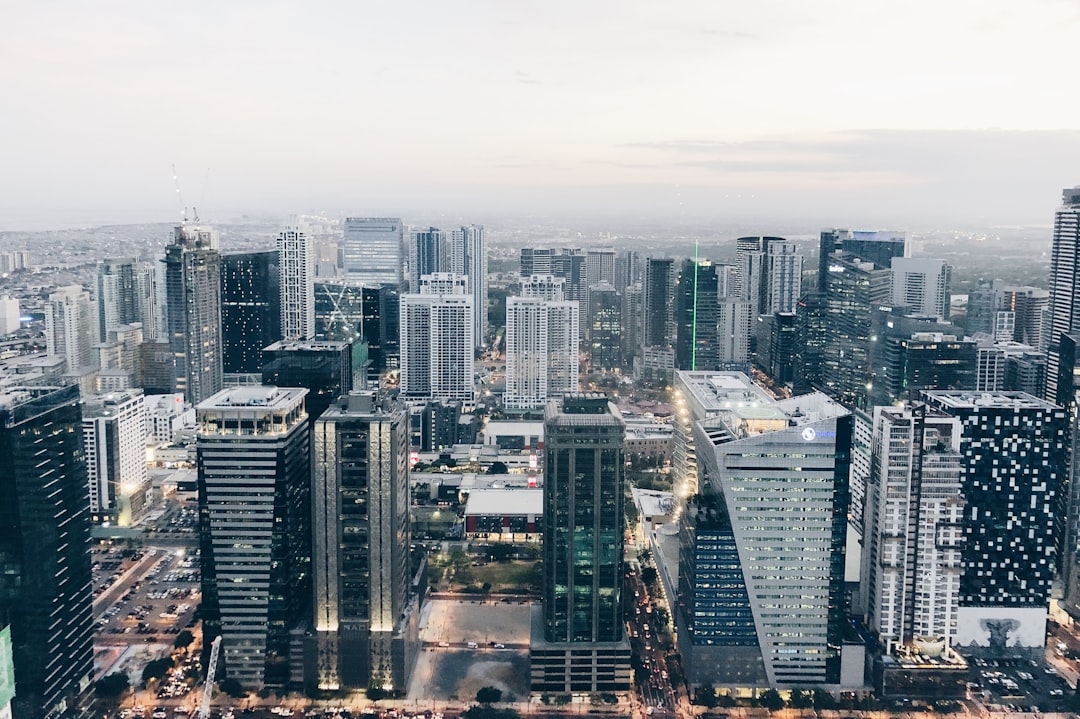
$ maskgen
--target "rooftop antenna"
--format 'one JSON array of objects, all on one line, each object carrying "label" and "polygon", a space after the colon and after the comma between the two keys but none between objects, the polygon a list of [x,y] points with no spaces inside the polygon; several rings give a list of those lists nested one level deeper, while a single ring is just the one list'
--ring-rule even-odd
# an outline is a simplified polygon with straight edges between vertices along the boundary
[{"label": "rooftop antenna", "polygon": [[178,178],[176,171],[175,164],[172,165],[173,178],[175,186],[177,199],[180,207],[181,221],[182,225],[187,225],[187,209],[184,204]]}]

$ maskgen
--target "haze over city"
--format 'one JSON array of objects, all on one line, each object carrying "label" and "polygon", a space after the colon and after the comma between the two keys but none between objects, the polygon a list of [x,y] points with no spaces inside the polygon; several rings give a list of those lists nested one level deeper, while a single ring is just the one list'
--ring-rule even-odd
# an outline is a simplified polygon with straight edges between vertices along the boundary
[{"label": "haze over city", "polygon": [[105,5],[77,3],[21,4],[5,13],[8,39],[0,50],[0,87],[7,109],[0,121],[7,142],[0,180],[0,230],[173,220],[179,213],[170,165],[177,164],[184,201],[219,223],[242,213],[286,214],[295,211],[416,215],[439,213],[770,221],[879,226],[1046,224],[1055,204],[1053,189],[1074,184],[1080,160],[1077,99],[1067,88],[1080,12],[1075,2],[911,2],[887,7],[862,3],[731,2],[361,3],[187,3],[180,7],[120,1]]}]

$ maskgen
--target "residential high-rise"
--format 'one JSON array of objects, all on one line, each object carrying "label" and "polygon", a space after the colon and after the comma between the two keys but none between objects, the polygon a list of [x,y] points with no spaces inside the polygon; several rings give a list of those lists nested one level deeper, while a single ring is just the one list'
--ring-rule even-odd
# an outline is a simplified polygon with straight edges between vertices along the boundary
[{"label": "residential high-rise", "polygon": [[93,366],[94,358],[92,347],[98,336],[94,305],[88,292],[78,285],[73,285],[59,288],[51,294],[45,307],[45,331],[47,351],[49,355],[65,357],[68,373],[86,367]]},{"label": "residential high-rise", "polygon": [[913,646],[916,642],[954,644],[957,632],[965,511],[960,448],[961,433],[960,420],[918,402],[908,406],[876,407],[874,413],[871,474],[868,482],[864,526],[863,578],[867,588],[869,624],[885,645]]},{"label": "residential high-rise", "polygon": [[148,504],[147,496],[151,490],[146,459],[146,445],[148,418],[142,390],[129,390],[94,396],[85,401],[82,421],[83,441],[88,475],[91,521],[100,524],[128,527],[140,519]]},{"label": "residential high-rise", "polygon": [[548,276],[535,276],[523,281],[522,296],[508,298],[506,323],[507,381],[504,402],[508,408],[527,409],[545,406],[548,398],[578,391],[579,303],[563,299],[565,279]]},{"label": "residential high-rise", "polygon": [[107,258],[98,265],[97,289],[98,340],[102,342],[108,341],[109,331],[114,330],[116,326],[142,322],[139,298],[139,266],[136,258]]},{"label": "residential high-rise", "polygon": [[93,633],[95,624],[91,575],[89,506],[86,469],[82,454],[81,423],[78,386],[11,388],[0,395],[0,488],[5,501],[0,504],[0,554],[5,569],[0,573],[0,613],[10,625],[14,662],[15,696],[12,703],[14,717],[40,719],[83,710],[93,676]]},{"label": "residential high-rise", "polygon": [[[680,454],[694,471],[678,478],[677,494],[686,499],[679,526],[679,601],[675,617],[680,651],[690,685],[724,685],[738,688],[842,686],[842,678],[853,674],[844,668],[841,648],[847,623],[844,586],[845,548],[853,419],[846,409],[819,392],[776,402],[742,373],[678,372],[676,376],[677,399],[684,412]],[[856,687],[863,682],[861,661],[854,672]]]},{"label": "residential high-rise", "polygon": [[1064,529],[1058,523],[1066,508],[1062,493],[1067,485],[1070,430],[1065,409],[1020,392],[981,393],[952,391],[924,391],[921,397],[929,406],[959,420],[961,478],[965,502],[956,644],[961,653],[1007,655],[1026,651],[1033,657],[1042,655],[1058,539]]},{"label": "residential high-rise", "polygon": [[467,292],[467,280],[450,273],[437,273],[421,278],[420,292],[402,295],[400,299],[400,384],[402,396],[411,400],[447,399],[474,402],[473,361],[474,340],[473,296]]},{"label": "residential high-rise", "polygon": [[739,298],[751,302],[751,316],[755,318],[760,315],[794,311],[801,292],[803,257],[797,245],[778,237],[745,237],[737,239],[737,293]]},{"label": "residential high-rise", "polygon": [[262,385],[282,387],[301,387],[308,390],[305,400],[306,411],[312,424],[341,396],[346,395],[354,389],[362,387],[366,380],[364,368],[359,364],[355,345],[342,341],[315,341],[311,342],[281,341],[265,347],[262,353]]},{"label": "residential high-rise", "polygon": [[1044,397],[1049,401],[1064,405],[1072,401],[1072,397],[1058,396],[1058,374],[1060,367],[1060,335],[1080,332],[1080,186],[1063,190],[1063,203],[1055,215],[1049,283],[1050,292],[1049,305],[1050,322],[1048,342],[1047,387]]},{"label": "residential high-rise", "polygon": [[223,372],[233,374],[258,374],[261,370],[263,348],[281,339],[283,294],[280,289],[279,251],[226,254],[221,257],[221,355]]},{"label": "residential high-rise", "polygon": [[544,501],[545,530],[543,540],[544,587],[542,607],[534,609],[530,645],[531,691],[606,692],[627,690],[630,686],[630,647],[623,628],[624,435],[626,429],[617,408],[609,403],[606,395],[584,394],[549,401],[545,414]]},{"label": "residential high-rise", "polygon": [[643,288],[644,320],[643,343],[647,346],[669,347],[674,346],[675,331],[674,304],[677,275],[673,258],[665,258],[649,257],[645,265],[645,276]]},{"label": "residential high-rise", "polygon": [[348,217],[344,224],[342,251],[346,279],[349,284],[368,286],[388,284],[400,287],[403,282],[403,228],[400,218],[366,218]]},{"label": "residential high-rise", "polygon": [[312,498],[315,521],[313,581],[317,686],[324,690],[380,688],[392,690],[405,688],[416,656],[418,608],[409,593],[410,579],[409,547],[410,543],[408,466],[409,446],[408,417],[403,407],[371,392],[354,392],[327,410],[315,425],[315,448]]},{"label": "residential high-rise", "polygon": [[449,272],[468,278],[468,289],[473,301],[473,333],[474,349],[484,345],[487,327],[487,302],[488,292],[487,269],[487,258],[484,227],[480,225],[467,225],[450,231],[450,255]]},{"label": "residential high-rise", "polygon": [[565,299],[580,302],[582,315],[585,317],[587,298],[586,254],[579,248],[564,248],[544,249],[522,248],[520,258],[520,275],[524,278],[548,275],[562,278],[566,281],[564,291]]},{"label": "residential high-rise", "polygon": [[448,271],[450,263],[450,250],[445,233],[440,228],[430,227],[425,230],[414,230],[410,232],[409,249],[409,291],[414,292],[418,290],[420,277],[424,275]]},{"label": "residential high-rise", "polygon": [[615,280],[616,253],[613,248],[601,248],[603,249],[588,250],[586,254],[586,283],[589,288],[605,282],[614,286]]},{"label": "residential high-rise", "polygon": [[290,632],[309,620],[312,594],[311,573],[310,432],[304,405],[305,389],[251,386],[223,390],[197,405],[198,477],[204,647],[219,634],[223,639],[221,651],[225,676],[250,689],[303,683],[303,658],[290,655]]},{"label": "residential high-rise", "polygon": [[181,225],[175,228],[173,241],[165,250],[168,339],[174,361],[177,391],[183,392],[189,401],[196,404],[222,389],[223,383],[223,361],[221,279],[221,258],[217,248],[217,234],[209,227]]},{"label": "residential high-rise", "polygon": [[315,307],[314,303],[315,255],[314,238],[308,236],[302,227],[286,227],[278,234],[277,243],[280,296],[279,302],[281,317],[280,337],[287,340],[312,340],[315,336]]},{"label": "residential high-rise", "polygon": [[675,359],[677,368],[687,370],[715,370],[719,367],[718,333],[718,279],[715,265],[711,261],[687,259],[683,264],[678,280],[675,314],[676,326]]},{"label": "residential high-rise", "polygon": [[167,298],[165,288],[165,265],[160,262],[141,262],[136,269],[138,313],[143,329],[144,337],[147,342],[167,342]]},{"label": "residential high-rise", "polygon": [[898,257],[892,259],[892,305],[908,308],[908,313],[922,317],[932,317],[944,321],[948,320],[950,308],[950,281],[952,267],[941,259]]},{"label": "residential high-rise", "polygon": [[732,297],[718,299],[716,312],[717,330],[717,363],[715,368],[749,372],[752,317],[751,302]]}]

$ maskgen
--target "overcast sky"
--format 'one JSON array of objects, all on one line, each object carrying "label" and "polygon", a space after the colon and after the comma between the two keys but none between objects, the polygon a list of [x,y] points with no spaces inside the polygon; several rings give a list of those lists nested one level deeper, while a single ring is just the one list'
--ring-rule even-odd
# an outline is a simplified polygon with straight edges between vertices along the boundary
[{"label": "overcast sky", "polygon": [[179,214],[170,166],[176,163],[185,202],[210,220],[243,211],[283,214],[312,209],[363,215],[457,212],[483,217],[508,213],[696,218],[761,217],[845,225],[912,227],[935,223],[1049,223],[1063,187],[1080,183],[1080,97],[1076,84],[1080,4],[1074,0],[911,0],[899,4],[864,0],[706,0],[695,2],[648,0],[440,0],[380,2],[52,0],[5,3],[0,61],[0,229],[71,222],[171,220]]}]

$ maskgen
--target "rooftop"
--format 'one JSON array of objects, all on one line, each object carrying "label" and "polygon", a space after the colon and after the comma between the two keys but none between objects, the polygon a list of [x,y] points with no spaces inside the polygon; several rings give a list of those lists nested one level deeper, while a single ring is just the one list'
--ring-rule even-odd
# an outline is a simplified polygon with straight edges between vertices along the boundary
[{"label": "rooftop", "polygon": [[197,409],[201,410],[224,409],[250,407],[263,407],[273,409],[284,409],[301,400],[309,391],[304,388],[284,388],[269,386],[245,386],[225,389],[208,398],[198,405]]},{"label": "rooftop", "polygon": [[492,488],[478,489],[471,489],[466,506],[465,515],[494,515],[498,516],[513,515],[528,515],[541,516],[543,512],[543,490],[530,488],[498,489]]}]

